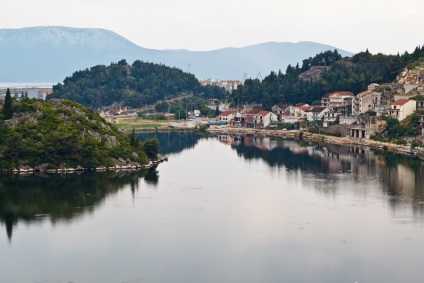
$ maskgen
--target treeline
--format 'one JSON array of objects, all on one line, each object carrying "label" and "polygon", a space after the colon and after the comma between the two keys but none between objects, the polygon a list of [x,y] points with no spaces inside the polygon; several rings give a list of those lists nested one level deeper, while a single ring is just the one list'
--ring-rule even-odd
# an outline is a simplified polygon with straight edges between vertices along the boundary
[{"label": "treeline", "polygon": [[[320,101],[322,96],[327,93],[335,91],[350,91],[356,94],[366,89],[370,83],[389,83],[393,81],[401,70],[406,67],[411,66],[424,55],[424,46],[422,47],[417,47],[413,53],[406,52],[402,55],[388,55],[380,54],[372,55],[368,50],[357,54],[350,58],[342,58],[337,51],[327,51],[310,58],[303,60],[302,66],[288,66],[284,75],[280,70],[278,73],[272,72],[262,81],[255,79],[248,79],[237,90],[233,91],[229,97],[229,102],[234,106],[240,105],[245,103],[262,105],[263,108],[270,109],[275,103],[295,103],[302,102],[311,103]],[[320,76],[317,80],[301,78],[301,74],[308,71],[315,66],[324,66],[328,67]]]},{"label": "treeline", "polygon": [[108,66],[102,65],[98,65],[85,70],[75,72],[71,77],[67,77],[63,82],[53,86],[53,93],[51,97],[75,101],[88,107],[95,108],[103,106],[108,106],[114,103],[132,107],[139,107],[148,104],[150,105],[160,100],[164,100],[176,97],[185,94],[191,94],[202,97],[209,97],[213,96],[220,99],[224,98],[226,94],[224,89],[212,86],[201,86],[195,76],[191,74],[185,73],[179,69],[158,64],[142,62],[138,60],[134,61],[132,65],[127,64],[126,60],[122,60],[117,63],[113,63]]},{"label": "treeline", "polygon": [[3,120],[4,116],[0,114],[0,166],[2,170],[27,166],[34,167],[44,164],[50,168],[58,168],[62,163],[67,167],[74,167],[81,166],[87,168],[102,166],[114,166],[116,160],[120,158],[141,164],[145,164],[151,159],[155,159],[158,152],[158,140],[152,140],[141,142],[133,137],[122,134],[92,110],[74,102],[66,100],[53,100],[49,103],[34,99],[24,99],[20,101],[15,101],[13,105],[13,119]]}]

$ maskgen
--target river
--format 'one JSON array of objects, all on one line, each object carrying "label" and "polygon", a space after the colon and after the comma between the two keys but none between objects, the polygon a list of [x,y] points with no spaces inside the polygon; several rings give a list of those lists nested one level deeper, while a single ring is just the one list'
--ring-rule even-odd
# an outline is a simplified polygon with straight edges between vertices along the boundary
[{"label": "river", "polygon": [[300,142],[293,140],[255,136],[222,135],[204,136],[194,133],[152,133],[139,135],[142,140],[154,136],[160,140],[161,151],[170,160],[150,170],[130,173],[89,173],[60,175],[0,176],[0,282],[74,283],[111,282],[382,282],[423,282],[422,267],[424,259],[424,167],[420,160],[358,148]]}]

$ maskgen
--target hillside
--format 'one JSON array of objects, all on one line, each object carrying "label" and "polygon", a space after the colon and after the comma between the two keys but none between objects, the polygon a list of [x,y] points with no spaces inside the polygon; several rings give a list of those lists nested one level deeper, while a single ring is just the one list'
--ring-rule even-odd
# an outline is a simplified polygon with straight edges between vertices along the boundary
[{"label": "hillside", "polygon": [[192,94],[196,96],[200,96],[209,97],[213,94],[215,98],[224,98],[226,94],[224,89],[213,86],[201,86],[196,78],[191,74],[185,73],[178,69],[152,63],[147,63],[136,60],[132,65],[128,65],[124,59],[117,63],[113,63],[108,66],[100,65],[96,66],[80,71],[75,72],[72,76],[65,79],[63,84],[58,84],[53,87],[53,92],[52,97],[56,98],[73,100],[88,107],[96,108],[103,106],[108,106],[114,103],[124,106],[139,107],[148,104],[152,104],[160,100],[164,100],[171,99],[184,94]]},{"label": "hillside", "polygon": [[[84,69],[96,65],[107,64],[118,61],[124,58],[130,63],[136,60],[161,64],[186,70],[190,64],[190,72],[200,79],[241,79],[245,73],[250,77],[255,77],[260,72],[264,75],[273,70],[285,69],[288,64],[295,64],[305,58],[329,49],[333,50],[337,47],[311,42],[285,43],[270,42],[239,48],[226,48],[208,51],[168,50],[157,50],[140,47],[114,32],[102,29],[92,29],[61,27],[30,27],[19,29],[0,29],[0,60],[5,68],[0,68],[0,77],[3,82],[62,82],[64,78],[76,70]],[[344,56],[349,56],[353,54],[339,49],[340,53]]]},{"label": "hillside", "polygon": [[[157,140],[150,140],[142,143],[121,133],[92,110],[74,102],[63,100],[52,99],[48,103],[33,99],[25,99],[18,101],[14,101],[13,106],[14,111],[12,119],[3,120],[2,114],[0,114],[0,170],[15,168],[29,167],[44,170],[48,168],[78,167],[83,168],[93,168],[101,166],[127,165],[138,166],[145,164],[151,159],[156,158],[158,147]],[[0,113],[2,112],[4,100],[0,100]]]},{"label": "hillside", "polygon": [[278,73],[272,72],[261,81],[257,80],[246,80],[244,86],[240,87],[230,95],[229,102],[235,105],[239,102],[254,104],[261,104],[265,109],[270,109],[273,104],[282,103],[291,103],[295,104],[299,102],[314,103],[320,103],[321,97],[327,93],[335,91],[350,91],[356,94],[366,89],[370,83],[392,83],[400,72],[408,65],[416,66],[415,62],[420,62],[420,58],[424,58],[424,46],[422,47],[417,47],[412,54],[406,52],[401,55],[389,55],[379,54],[373,55],[367,51],[359,53],[349,58],[344,58],[336,51],[328,51],[320,53],[315,56],[303,60],[302,65],[288,66],[285,73],[280,72]]}]

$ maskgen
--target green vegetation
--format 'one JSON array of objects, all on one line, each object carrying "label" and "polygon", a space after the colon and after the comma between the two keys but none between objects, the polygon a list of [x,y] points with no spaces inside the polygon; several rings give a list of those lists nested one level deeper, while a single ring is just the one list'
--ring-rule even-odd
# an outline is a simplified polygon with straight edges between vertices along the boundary
[{"label": "green vegetation", "polygon": [[[335,51],[326,51],[303,61],[302,67],[289,65],[286,70],[285,74],[272,72],[262,81],[255,79],[247,79],[242,86],[232,92],[228,100],[233,106],[240,102],[252,104],[262,104],[262,108],[269,109],[276,103],[290,103],[294,104],[300,102],[312,103],[315,101],[320,101],[322,96],[327,93],[335,91],[350,91],[354,93],[358,93],[366,89],[370,83],[385,83],[392,82],[400,71],[407,65],[420,60],[424,55],[424,46],[422,47],[417,47],[411,55],[407,51],[402,55],[387,55],[379,54],[373,55],[367,51],[359,53],[350,58],[343,58]],[[313,66],[323,66],[330,67],[322,73],[319,79],[313,80],[302,79],[298,76],[306,71],[310,70]]]},{"label": "green vegetation", "polygon": [[[156,102],[171,99],[183,95],[193,94],[194,96],[205,97],[213,96],[219,99],[225,98],[226,93],[224,89],[212,86],[201,86],[196,78],[191,74],[186,73],[176,68],[172,68],[162,65],[151,63],[147,63],[137,60],[132,65],[128,65],[125,59],[107,66],[100,65],[84,70],[75,72],[72,76],[65,79],[63,84],[58,84],[53,87],[53,98],[70,99],[91,108],[111,105],[115,103],[132,107],[138,107],[156,103]],[[160,111],[168,111],[166,105],[160,105]]]},{"label": "green vegetation", "polygon": [[6,92],[5,100],[3,108],[3,118],[4,120],[8,120],[12,118],[13,116],[13,108],[11,95],[9,87]]},{"label": "green vegetation", "polygon": [[[146,152],[145,143],[136,141],[125,135],[109,124],[91,109],[70,101],[53,99],[49,103],[33,99],[24,99],[14,102],[14,115],[12,119],[0,122],[0,169],[7,169],[25,166],[35,167],[44,164],[49,167],[56,168],[61,166],[72,167],[81,166],[87,168],[102,166],[111,166],[117,164],[117,159],[144,164],[151,158],[155,158],[151,143]],[[153,145],[158,147],[158,144],[153,142]]]}]

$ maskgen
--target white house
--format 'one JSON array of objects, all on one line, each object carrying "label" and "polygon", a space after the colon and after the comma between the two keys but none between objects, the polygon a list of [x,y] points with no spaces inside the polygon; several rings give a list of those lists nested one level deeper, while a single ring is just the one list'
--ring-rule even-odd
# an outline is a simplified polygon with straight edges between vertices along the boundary
[{"label": "white house", "polygon": [[306,117],[308,121],[322,120],[322,117],[323,119],[325,113],[330,112],[330,111],[328,108],[320,106],[314,106],[312,107],[311,107],[305,111]]},{"label": "white house", "polygon": [[194,110],[193,113],[194,113],[194,117],[200,117],[200,111],[198,110]]},{"label": "white house", "polygon": [[264,128],[268,126],[271,122],[277,121],[277,115],[271,112],[267,111],[260,111],[255,115],[253,116],[253,120],[254,128]]},{"label": "white house", "polygon": [[388,113],[388,115],[398,119],[400,122],[408,116],[412,114],[416,111],[416,102],[415,100],[403,99],[399,99],[391,104]]}]

